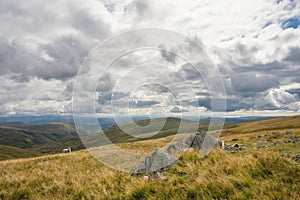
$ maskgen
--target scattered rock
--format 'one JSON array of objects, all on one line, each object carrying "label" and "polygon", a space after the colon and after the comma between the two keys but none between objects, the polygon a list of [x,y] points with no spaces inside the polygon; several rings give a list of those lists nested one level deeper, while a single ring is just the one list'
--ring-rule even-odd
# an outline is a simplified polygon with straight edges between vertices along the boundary
[{"label": "scattered rock", "polygon": [[297,142],[297,139],[295,139],[291,138],[293,139],[288,139],[288,143],[293,143]]},{"label": "scattered rock", "polygon": [[271,146],[278,145],[278,144],[291,143],[295,143],[300,141],[300,137],[296,138],[292,138],[284,140],[276,141],[271,144]]},{"label": "scattered rock", "polygon": [[289,153],[288,152],[284,152],[284,154],[282,156],[286,158],[289,157]]},{"label": "scattered rock", "polygon": [[243,150],[247,149],[239,144],[236,143],[232,145],[231,146],[227,144],[224,145],[224,149],[232,153],[238,151],[245,151]]},{"label": "scattered rock", "polygon": [[287,133],[285,134],[294,134],[293,130],[289,130],[285,132]]},{"label": "scattered rock", "polygon": [[240,146],[236,143],[231,146],[237,148]]},{"label": "scattered rock", "polygon": [[37,165],[39,165],[46,166],[44,165],[49,165],[49,162],[45,161],[47,162],[42,162]]},{"label": "scattered rock", "polygon": [[278,138],[283,137],[283,134],[281,133],[277,133],[279,134],[274,134],[273,136],[274,138]]}]

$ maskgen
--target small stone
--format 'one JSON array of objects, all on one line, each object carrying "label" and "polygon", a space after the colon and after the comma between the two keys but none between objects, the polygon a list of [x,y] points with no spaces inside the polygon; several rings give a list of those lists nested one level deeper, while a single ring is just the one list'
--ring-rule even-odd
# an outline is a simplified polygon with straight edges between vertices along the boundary
[{"label": "small stone", "polygon": [[45,161],[47,162],[42,162],[37,165],[45,165],[43,166],[48,165],[49,165],[49,162]]},{"label": "small stone", "polygon": [[269,137],[273,135],[271,134],[265,134],[265,137]]},{"label": "small stone", "polygon": [[237,143],[233,144],[232,147],[234,147],[238,148],[239,146],[239,144]]},{"label": "small stone", "polygon": [[281,133],[277,133],[279,134],[275,134],[274,137],[276,138],[283,137],[283,134]]},{"label": "small stone", "polygon": [[286,151],[283,155],[283,157],[286,157],[284,158],[289,157],[289,153],[287,152]]},{"label": "small stone", "polygon": [[294,139],[290,139],[289,138],[288,143],[294,143],[298,140]]},{"label": "small stone", "polygon": [[285,132],[287,133],[285,134],[294,134],[293,130],[289,130]]}]

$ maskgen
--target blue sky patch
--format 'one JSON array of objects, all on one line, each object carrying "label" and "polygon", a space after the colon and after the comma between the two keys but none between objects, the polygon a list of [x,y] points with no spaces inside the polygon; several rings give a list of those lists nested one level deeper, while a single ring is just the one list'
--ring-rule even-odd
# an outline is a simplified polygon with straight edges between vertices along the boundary
[{"label": "blue sky patch", "polygon": [[299,27],[300,22],[298,18],[291,18],[287,20],[282,23],[282,27],[283,29],[287,29],[290,28],[295,29]]}]

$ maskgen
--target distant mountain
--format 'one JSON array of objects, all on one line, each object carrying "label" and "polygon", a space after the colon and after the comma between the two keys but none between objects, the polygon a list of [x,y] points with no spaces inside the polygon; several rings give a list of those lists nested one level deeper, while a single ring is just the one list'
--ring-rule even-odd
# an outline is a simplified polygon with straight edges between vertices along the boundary
[{"label": "distant mountain", "polygon": [[[4,124],[10,124],[10,126],[16,126],[24,124],[44,124],[61,122],[70,123],[74,124],[74,120],[72,115],[0,115],[0,126]],[[112,118],[106,117],[102,117],[97,119],[102,129],[105,130],[110,127],[116,124],[115,120]]]},{"label": "distant mountain", "polygon": [[72,115],[0,115],[0,123],[13,122],[20,122],[32,124],[45,124],[55,122],[62,122],[73,123],[74,121]]},{"label": "distant mountain", "polygon": [[20,123],[9,123],[5,124],[0,124],[0,145],[7,145],[25,149],[26,148],[30,148],[36,145],[46,144],[60,140],[68,136],[76,136],[77,133],[73,125],[68,123],[59,123],[41,124],[35,125]]},{"label": "distant mountain", "polygon": [[[121,126],[115,125],[105,131],[106,136],[114,143],[120,143],[137,141],[155,139],[173,135],[177,134],[180,126],[180,133],[188,133],[193,132],[202,129],[207,129],[207,126],[201,126],[196,122],[191,121],[187,120],[182,120],[177,118],[173,118],[169,117],[170,118],[164,118],[148,119],[140,120],[133,122],[121,124]],[[194,126],[199,128],[195,130]],[[162,122],[165,122],[163,126],[162,127]],[[133,137],[137,135],[139,137]],[[131,133],[129,134],[126,133]]]}]

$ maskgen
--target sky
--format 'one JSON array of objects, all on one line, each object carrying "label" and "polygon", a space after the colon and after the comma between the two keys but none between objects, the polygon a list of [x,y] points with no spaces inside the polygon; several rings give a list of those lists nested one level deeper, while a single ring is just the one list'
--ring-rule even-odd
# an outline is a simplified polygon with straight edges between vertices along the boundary
[{"label": "sky", "polygon": [[[300,113],[300,4],[298,0],[245,0],[241,1],[229,0],[193,0],[189,1],[169,0],[110,0],[53,0],[49,1],[29,0],[25,1],[13,0],[0,0],[0,114],[61,113],[72,113],[72,106],[74,82],[78,80],[78,71],[83,70],[92,78],[86,77],[78,84],[81,89],[94,87],[95,105],[91,106],[88,100],[77,106],[81,108],[80,112],[89,112],[93,109],[101,115],[134,113],[135,114],[157,115],[182,114],[188,115],[216,112],[229,115],[292,115]],[[212,63],[206,62],[199,66],[201,75],[211,74],[203,80],[188,62],[173,53],[181,45],[167,46],[157,44],[157,50],[136,50],[120,57],[108,68],[100,65],[92,69],[82,63],[86,59],[92,58],[91,53],[98,45],[112,37],[134,30],[144,28],[166,29],[187,36],[201,45]],[[115,55],[121,44],[126,48],[133,47],[137,39],[130,37],[112,44],[105,53],[112,52],[108,56]],[[225,93],[218,91],[216,76],[221,76]],[[213,95],[216,104],[226,103],[225,110],[211,104]],[[190,56],[192,50],[183,46]],[[97,54],[92,62],[96,62]],[[97,84],[90,80],[98,80]]]}]

